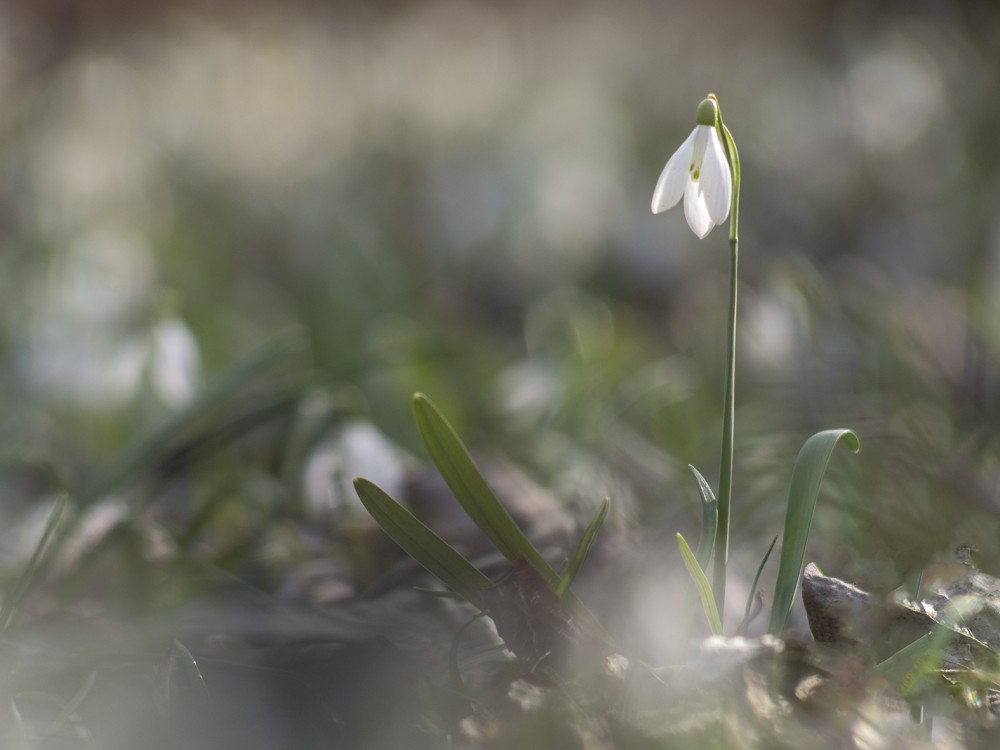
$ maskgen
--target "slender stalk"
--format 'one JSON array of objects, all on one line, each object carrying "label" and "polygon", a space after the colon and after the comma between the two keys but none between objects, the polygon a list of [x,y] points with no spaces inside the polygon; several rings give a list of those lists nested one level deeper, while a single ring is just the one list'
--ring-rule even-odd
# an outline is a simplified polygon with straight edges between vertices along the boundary
[{"label": "slender stalk", "polygon": [[718,521],[715,546],[714,589],[717,606],[723,619],[726,584],[726,572],[728,559],[730,518],[732,491],[734,416],[735,370],[738,261],[738,240],[734,238],[730,240],[730,271],[728,335],[727,344],[727,364],[724,400],[721,459],[718,504]]},{"label": "slender stalk", "polygon": [[727,335],[727,363],[724,400],[721,459],[718,504],[718,520],[714,550],[714,580],[713,589],[718,609],[724,625],[726,579],[729,545],[730,516],[732,492],[735,381],[736,335],[738,275],[738,226],[740,179],[740,165],[738,152],[731,134],[722,121],[720,112],[717,124],[733,175],[732,201],[730,215],[730,270],[728,330]]}]

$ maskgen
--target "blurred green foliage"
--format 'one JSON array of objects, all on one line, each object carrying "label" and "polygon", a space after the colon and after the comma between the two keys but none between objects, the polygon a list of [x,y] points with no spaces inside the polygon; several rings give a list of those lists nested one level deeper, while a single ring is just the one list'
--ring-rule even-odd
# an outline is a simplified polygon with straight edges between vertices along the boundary
[{"label": "blurred green foliage", "polygon": [[[832,425],[855,427],[867,450],[831,473],[806,554],[845,577],[885,591],[961,542],[978,548],[983,569],[999,572],[1000,275],[999,14],[993,3],[727,4],[548,4],[278,5],[157,7],[119,27],[97,9],[90,25],[51,2],[44,12],[5,5],[0,62],[0,504],[4,580],[17,581],[55,497],[69,493],[72,523],[87,531],[18,616],[33,624],[93,605],[118,624],[245,586],[275,597],[334,598],[374,580],[395,557],[372,539],[342,490],[368,458],[397,478],[423,457],[407,404],[415,389],[432,396],[474,450],[508,456],[585,519],[610,494],[619,523],[668,539],[679,529],[693,539],[700,508],[686,465],[715,474],[724,367],[725,245],[721,234],[698,244],[677,213],[653,219],[647,201],[662,163],[692,124],[694,106],[710,90],[721,96],[744,163],[733,548],[748,550],[733,572],[749,579],[767,541],[781,528],[791,463],[805,436]],[[211,402],[160,443],[146,443],[214,383],[289,326],[301,332],[305,345]],[[142,458],[98,497],[93,490],[140,448]]]}]

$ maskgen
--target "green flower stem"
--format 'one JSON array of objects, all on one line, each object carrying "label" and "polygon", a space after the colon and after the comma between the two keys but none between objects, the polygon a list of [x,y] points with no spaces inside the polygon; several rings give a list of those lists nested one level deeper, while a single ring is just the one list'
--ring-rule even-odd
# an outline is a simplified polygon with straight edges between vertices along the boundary
[{"label": "green flower stem", "polygon": [[740,168],[738,152],[731,134],[722,121],[720,112],[717,125],[733,174],[733,186],[730,216],[730,274],[726,380],[725,385],[718,509],[718,521],[714,551],[714,593],[718,610],[724,624],[726,579],[729,545],[730,516],[732,493],[736,339],[738,271],[738,220],[740,181]]},{"label": "green flower stem", "polygon": [[729,322],[727,346],[727,362],[724,403],[718,506],[718,523],[716,532],[714,578],[714,591],[718,610],[723,618],[726,583],[726,571],[728,558],[730,517],[732,489],[734,417],[735,363],[735,335],[737,303],[738,240],[730,239],[730,273]]}]

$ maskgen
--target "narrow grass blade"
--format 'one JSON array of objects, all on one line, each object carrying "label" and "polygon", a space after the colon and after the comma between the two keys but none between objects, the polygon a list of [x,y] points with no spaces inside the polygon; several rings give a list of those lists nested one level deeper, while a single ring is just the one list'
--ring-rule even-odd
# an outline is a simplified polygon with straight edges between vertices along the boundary
[{"label": "narrow grass blade", "polygon": [[933,633],[927,633],[890,656],[875,667],[875,671],[887,680],[904,696],[914,689],[918,677],[919,667],[930,655],[934,645]]},{"label": "narrow grass blade", "polygon": [[431,458],[463,509],[504,556],[513,563],[522,558],[526,559],[555,587],[559,586],[561,578],[542,557],[500,502],[475,464],[456,432],[427,397],[419,393],[413,397],[413,408],[418,429]]},{"label": "narrow grass blade", "polygon": [[860,441],[856,433],[848,429],[834,429],[816,433],[805,442],[794,465],[784,528],[783,542],[769,626],[770,634],[778,634],[784,629],[802,570],[806,545],[821,483],[833,451],[842,440],[854,454],[860,451]]},{"label": "narrow grass blade", "polygon": [[187,712],[194,706],[204,706],[211,701],[211,694],[195,658],[180,640],[174,639],[162,662],[157,665],[155,689],[153,693],[154,702],[161,716],[179,722],[188,722]]},{"label": "narrow grass blade", "polygon": [[683,561],[698,591],[709,626],[715,635],[722,635],[722,625],[711,587],[705,574],[682,534],[678,533],[677,537],[678,545]]},{"label": "narrow grass blade", "polygon": [[161,690],[165,700],[165,711],[169,714],[177,690],[189,690],[194,699],[201,701],[209,700],[209,691],[197,662],[193,655],[180,640],[174,639],[161,673]]},{"label": "narrow grass blade", "polygon": [[[81,512],[131,480],[142,471],[165,457],[178,438],[216,412],[219,404],[231,400],[233,392],[245,387],[276,364],[306,349],[307,340],[301,328],[293,327],[278,334],[229,368],[199,391],[193,400],[150,431],[134,440],[94,482],[81,490],[75,501]],[[83,513],[63,524],[52,543],[54,547],[59,548],[72,533]],[[279,395],[291,401],[285,387]],[[44,575],[47,562],[43,561],[41,574]]]},{"label": "narrow grass blade", "polygon": [[13,620],[18,606],[38,576],[44,570],[43,562],[50,543],[69,502],[68,496],[62,494],[57,500],[49,514],[41,537],[34,549],[32,556],[17,580],[11,591],[6,593],[3,598],[3,606],[0,610],[0,631],[6,631]]},{"label": "narrow grass blade", "polygon": [[710,486],[705,478],[692,464],[688,466],[694,476],[702,499],[702,522],[701,533],[696,553],[696,557],[703,569],[707,570],[712,561],[718,522],[718,502]]},{"label": "narrow grass blade", "polygon": [[493,585],[493,581],[483,574],[436,534],[376,485],[365,479],[359,478],[354,480],[354,485],[360,500],[381,528],[406,552],[431,573],[452,589],[479,609],[484,608],[479,590]]},{"label": "narrow grass blade", "polygon": [[[744,631],[749,624],[751,617],[751,610],[754,603],[758,585],[761,574],[777,541],[779,536],[775,535],[763,557],[759,565],[750,588],[745,608],[743,620],[737,632]],[[754,614],[754,618],[759,613],[759,609]]]},{"label": "narrow grass blade", "polygon": [[29,730],[25,723],[17,704],[15,697],[11,697],[9,705],[9,713],[13,726],[12,730],[8,731],[7,736],[12,738],[15,743],[12,747],[15,750],[32,750],[37,747],[36,743],[29,739]]},{"label": "narrow grass blade", "polygon": [[907,697],[917,691],[923,678],[939,669],[947,645],[956,633],[961,637],[969,637],[968,632],[957,629],[962,623],[978,614],[985,605],[980,597],[972,595],[964,595],[952,600],[941,613],[932,631],[903,648],[876,666],[875,670],[892,684],[902,696]]},{"label": "narrow grass blade", "polygon": [[907,590],[911,591],[911,597],[915,600],[919,600],[924,572],[922,569],[912,575],[905,581],[904,586]]},{"label": "narrow grass blade", "polygon": [[72,697],[62,708],[59,713],[49,724],[44,731],[44,734],[50,736],[57,734],[62,728],[68,720],[72,718],[91,690],[97,677],[97,672],[91,672],[84,682]]},{"label": "narrow grass blade", "polygon": [[586,558],[594,538],[606,519],[610,506],[610,498],[605,498],[599,510],[588,526],[578,546],[573,559],[567,572],[563,577],[556,589],[556,592],[561,598],[568,589]]},{"label": "narrow grass blade", "polygon": [[303,332],[297,328],[290,328],[269,340],[206,385],[192,401],[150,432],[134,441],[112,466],[80,495],[79,504],[82,509],[102,498],[136,473],[141,467],[162,456],[173,440],[193,423],[206,415],[238,389],[243,387],[277,362],[305,349],[307,341]]}]

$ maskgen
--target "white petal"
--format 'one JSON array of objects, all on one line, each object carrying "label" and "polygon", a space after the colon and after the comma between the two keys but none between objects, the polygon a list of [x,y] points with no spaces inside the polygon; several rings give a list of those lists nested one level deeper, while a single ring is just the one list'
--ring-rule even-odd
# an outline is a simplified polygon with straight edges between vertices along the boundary
[{"label": "white petal", "polygon": [[685,191],[685,187],[689,179],[689,170],[693,154],[694,143],[697,127],[675,152],[671,157],[664,168],[657,182],[652,199],[651,206],[652,212],[656,214],[671,208],[680,200]]},{"label": "white petal", "polygon": [[156,326],[153,332],[153,351],[151,365],[152,383],[158,394],[168,406],[179,407],[191,400],[197,391],[200,366],[200,355],[198,345],[189,328],[177,318],[167,318]]},{"label": "white petal", "polygon": [[700,176],[701,189],[707,208],[707,212],[714,224],[722,224],[728,216],[730,210],[732,194],[732,176],[719,135],[715,128],[711,128],[708,142],[702,165]]},{"label": "white petal", "polygon": [[685,216],[690,227],[697,236],[702,239],[708,234],[715,225],[709,214],[704,194],[699,181],[690,180],[687,185],[684,195],[684,208]]}]

